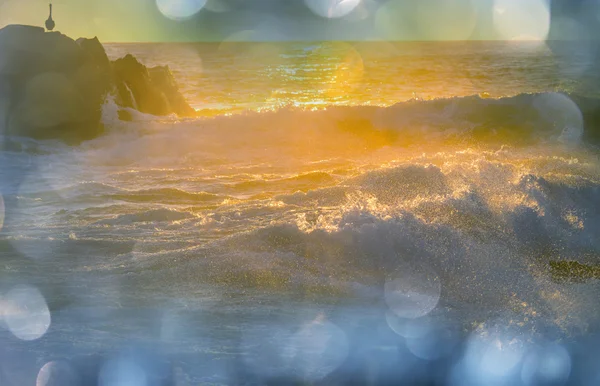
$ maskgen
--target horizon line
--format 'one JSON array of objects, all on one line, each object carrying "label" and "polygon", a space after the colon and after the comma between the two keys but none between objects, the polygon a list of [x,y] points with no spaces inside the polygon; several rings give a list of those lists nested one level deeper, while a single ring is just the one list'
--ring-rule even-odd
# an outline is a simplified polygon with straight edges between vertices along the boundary
[{"label": "horizon line", "polygon": [[[369,39],[304,39],[266,40],[226,40],[226,38],[222,40],[218,39],[202,40],[180,40],[134,41],[105,41],[97,35],[93,36],[105,44],[184,44],[217,43],[221,44],[226,43],[309,43],[335,42],[358,43],[364,42],[369,43],[452,43],[479,42],[534,42],[538,43],[557,42],[600,42],[600,38],[590,37],[586,39],[558,39],[560,38],[544,39],[479,39],[475,38],[471,39],[448,39],[436,40],[428,39],[424,40],[402,39],[381,39],[377,38]],[[60,30],[46,31],[43,26],[13,23],[11,23],[0,27],[0,29],[13,25],[36,27],[44,29],[46,33],[61,33]],[[77,38],[90,38],[85,36],[81,36]],[[75,39],[67,34],[63,34],[66,36]]]},{"label": "horizon line", "polygon": [[343,39],[299,40],[295,39],[285,40],[199,40],[177,41],[103,41],[98,38],[104,44],[201,44],[199,43],[207,44],[212,43],[225,44],[230,43],[234,44],[245,43],[312,43],[333,42],[356,43],[464,43],[517,42],[539,43],[556,42],[600,42],[600,38],[596,39],[547,39],[543,40],[527,39],[479,39],[457,40],[414,40],[392,39],[375,39],[363,40]]}]

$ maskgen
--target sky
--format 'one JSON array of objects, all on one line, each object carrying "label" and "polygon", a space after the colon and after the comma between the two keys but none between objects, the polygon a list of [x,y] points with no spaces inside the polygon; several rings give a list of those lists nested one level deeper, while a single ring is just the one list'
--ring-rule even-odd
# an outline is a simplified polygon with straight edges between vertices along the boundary
[{"label": "sky", "polygon": [[[334,40],[505,40],[586,39],[600,37],[600,0],[53,0],[56,29],[74,38],[97,36],[103,42],[232,41]],[[23,24],[42,25],[48,16],[48,0],[0,0],[0,27],[9,24]]]}]

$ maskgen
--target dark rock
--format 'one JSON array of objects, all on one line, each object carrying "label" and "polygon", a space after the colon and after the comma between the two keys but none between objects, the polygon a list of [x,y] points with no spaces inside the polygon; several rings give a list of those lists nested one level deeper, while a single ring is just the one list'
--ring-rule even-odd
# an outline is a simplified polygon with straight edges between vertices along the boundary
[{"label": "dark rock", "polygon": [[102,108],[107,95],[114,90],[114,84],[111,65],[103,46],[96,37],[92,39],[79,38],[76,42],[81,48],[85,55],[86,61],[73,73],[73,78],[79,89],[82,93],[83,98],[90,102],[85,105],[94,107],[86,112],[96,121],[100,123],[102,112]]},{"label": "dark rock", "polygon": [[[46,139],[57,138],[71,143],[98,137],[104,130],[101,120],[102,108],[108,94],[115,93],[117,105],[156,115],[169,115],[192,116],[196,114],[182,96],[168,67],[157,67],[149,70],[134,57],[130,55],[111,63],[102,45],[97,38],[89,39],[81,38],[76,41],[57,32],[45,32],[43,28],[19,25],[10,25],[0,30],[0,133]],[[131,118],[131,114],[121,110],[120,116]]]},{"label": "dark rock", "polygon": [[150,69],[149,70],[150,77],[155,87],[162,92],[169,105],[169,110],[179,116],[192,116],[196,115],[196,111],[188,103],[180,92],[175,79],[169,67],[167,66],[158,66]]},{"label": "dark rock", "polygon": [[125,82],[121,81],[117,81],[115,85],[116,91],[116,98],[115,102],[121,107],[137,109],[137,103],[135,98],[130,88]]},{"label": "dark rock", "polygon": [[79,38],[76,42],[81,48],[84,52],[87,57],[87,63],[91,63],[100,70],[109,74],[111,70],[111,65],[108,57],[103,46],[99,41],[97,37],[95,37],[91,39],[83,38]]},{"label": "dark rock", "polygon": [[93,118],[89,117],[87,113],[90,109],[83,97],[75,82],[63,73],[55,72],[45,72],[33,76],[24,83],[24,91],[13,110],[9,130],[19,129],[17,134],[39,138],[49,138],[60,137],[60,131],[67,131],[77,125],[85,125],[88,119],[92,125]]},{"label": "dark rock", "polygon": [[166,102],[158,97],[158,93],[153,86],[147,68],[142,64],[133,56],[129,54],[124,57],[113,62],[113,68],[118,91],[119,91],[117,102],[124,107],[130,107],[135,108],[142,112],[157,115],[165,115],[167,110]]},{"label": "dark rock", "polygon": [[36,138],[60,138],[72,143],[97,136],[103,131],[100,124],[101,108],[105,95],[99,94],[106,91],[106,86],[96,89],[90,86],[91,81],[101,83],[96,74],[85,69],[86,54],[74,40],[57,32],[47,33],[42,29],[36,27],[11,25],[0,30],[0,77],[4,85],[0,99],[4,100],[0,122],[4,127],[2,131],[10,135],[30,136]]},{"label": "dark rock", "polygon": [[156,115],[168,115],[173,113],[182,116],[196,116],[196,111],[188,104],[183,96],[179,91],[177,84],[169,68],[160,66],[149,69],[130,54],[124,57],[115,61],[113,65],[118,96],[117,103],[124,107],[131,107],[145,113]]},{"label": "dark rock", "polygon": [[0,65],[0,74],[16,76],[35,74],[46,71],[67,72],[75,70],[86,60],[83,52],[74,40],[57,32],[45,32],[43,28],[19,25],[10,25],[0,29]]}]

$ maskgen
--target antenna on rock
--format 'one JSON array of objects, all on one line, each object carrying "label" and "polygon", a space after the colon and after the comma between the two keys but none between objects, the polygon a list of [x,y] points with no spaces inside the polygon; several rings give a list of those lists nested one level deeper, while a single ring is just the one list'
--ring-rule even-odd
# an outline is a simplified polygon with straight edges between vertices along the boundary
[{"label": "antenna on rock", "polygon": [[55,27],[55,23],[53,19],[52,18],[52,3],[50,0],[49,7],[49,17],[46,21],[45,24],[46,28],[48,31],[52,31]]}]

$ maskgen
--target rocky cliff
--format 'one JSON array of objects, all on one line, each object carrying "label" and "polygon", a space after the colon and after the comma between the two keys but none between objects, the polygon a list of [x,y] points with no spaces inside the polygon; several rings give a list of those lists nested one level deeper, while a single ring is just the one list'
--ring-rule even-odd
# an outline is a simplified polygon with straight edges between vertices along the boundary
[{"label": "rocky cliff", "polygon": [[180,116],[192,116],[196,114],[179,91],[176,81],[168,67],[147,68],[130,54],[111,63],[99,39],[80,39],[76,41],[58,32],[45,32],[43,28],[20,25],[10,25],[0,30],[0,134],[27,136],[40,139],[61,139],[71,143],[93,138],[103,133],[104,129],[101,120],[102,107],[107,96],[112,93],[120,106],[133,108],[145,113],[156,115],[176,114]]}]

